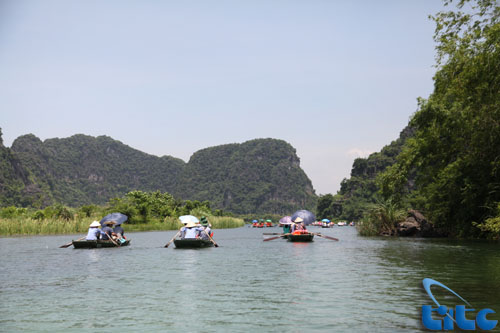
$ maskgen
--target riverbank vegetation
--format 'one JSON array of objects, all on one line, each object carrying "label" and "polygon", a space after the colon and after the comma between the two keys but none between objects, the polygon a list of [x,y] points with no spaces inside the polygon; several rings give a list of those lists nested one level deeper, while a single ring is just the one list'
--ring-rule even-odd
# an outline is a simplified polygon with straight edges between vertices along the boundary
[{"label": "riverbank vegetation", "polygon": [[[498,233],[485,222],[499,217],[497,207],[500,201],[500,7],[496,1],[479,0],[474,3],[459,1],[457,11],[439,13],[433,17],[437,27],[434,38],[437,43],[437,62],[438,70],[434,78],[435,90],[427,100],[419,99],[419,109],[409,123],[415,130],[415,135],[407,141],[395,164],[389,167],[380,177],[381,192],[384,198],[406,206],[416,207],[425,212],[435,226],[456,237],[499,237]],[[408,191],[410,180],[416,184],[412,191]]]},{"label": "riverbank vegetation", "polygon": [[398,223],[406,219],[406,210],[401,208],[390,200],[387,201],[371,205],[363,219],[357,224],[357,228],[361,236],[391,235],[396,234],[396,228]]},{"label": "riverbank vegetation", "polygon": [[[420,98],[418,111],[414,114],[399,139],[365,159],[355,159],[350,179],[342,181],[340,192],[335,196],[319,197],[318,215],[328,212],[346,219],[362,221],[359,225],[361,234],[384,234],[400,222],[399,217],[372,207],[378,202],[395,211],[418,210],[424,214],[441,234],[461,238],[500,238],[500,24],[500,7],[497,1],[487,0],[465,1],[456,1],[456,8],[438,13],[432,17],[436,24],[434,39],[436,43],[437,59],[433,93],[426,99]],[[454,5],[454,1],[444,0],[447,6]]]},{"label": "riverbank vegetation", "polygon": [[189,201],[178,200],[168,193],[154,192],[133,191],[120,198],[111,199],[108,204],[103,206],[93,205],[88,205],[77,208],[66,207],[61,205],[49,206],[39,210],[9,206],[0,209],[0,235],[4,236],[17,235],[35,235],[83,233],[87,231],[90,223],[94,220],[100,220],[106,215],[112,212],[119,212],[127,215],[129,219],[124,226],[127,232],[161,230],[175,230],[181,227],[178,217],[184,215],[207,216],[214,229],[241,227],[244,223],[243,219],[225,215],[221,210],[212,211],[209,202]]}]

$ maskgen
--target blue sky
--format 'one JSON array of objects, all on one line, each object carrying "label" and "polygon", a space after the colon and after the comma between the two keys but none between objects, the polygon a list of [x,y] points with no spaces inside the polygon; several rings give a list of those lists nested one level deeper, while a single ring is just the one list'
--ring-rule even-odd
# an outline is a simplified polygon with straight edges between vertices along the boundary
[{"label": "blue sky", "polygon": [[277,0],[227,1],[214,0],[154,1],[0,0],[0,125],[5,145],[9,147],[17,136],[32,133],[42,139],[67,137],[80,133],[94,136],[107,135],[139,150],[159,156],[170,155],[188,161],[193,152],[206,147],[229,143],[239,143],[256,138],[281,138],[294,146],[305,170],[318,194],[336,193],[343,178],[348,178],[354,158],[379,150],[397,137],[417,108],[417,97],[428,97],[433,88],[435,45],[432,39],[434,24],[427,16],[443,9],[439,0],[367,1]]}]

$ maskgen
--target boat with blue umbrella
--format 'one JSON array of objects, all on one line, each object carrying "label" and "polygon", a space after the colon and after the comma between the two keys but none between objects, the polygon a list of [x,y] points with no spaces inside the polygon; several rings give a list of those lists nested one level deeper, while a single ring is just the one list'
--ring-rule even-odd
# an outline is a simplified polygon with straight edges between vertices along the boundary
[{"label": "boat with blue umbrella", "polygon": [[287,240],[293,242],[309,242],[313,241],[314,234],[306,230],[300,230],[298,226],[304,226],[311,225],[316,219],[315,215],[311,212],[307,210],[298,210],[291,216],[291,220],[296,226],[292,228],[293,232],[287,235]]},{"label": "boat with blue umbrella", "polygon": [[[73,245],[75,249],[81,249],[104,248],[121,247],[128,246],[131,240],[123,238],[117,238],[113,236],[109,239],[105,240],[101,239],[91,240],[86,240],[85,237],[81,238],[77,240],[73,240],[71,244]],[[100,220],[99,224],[103,227],[107,225],[110,226],[119,226],[128,220],[128,216],[119,212],[115,212],[107,215]],[[97,224],[97,221],[93,222]]]}]

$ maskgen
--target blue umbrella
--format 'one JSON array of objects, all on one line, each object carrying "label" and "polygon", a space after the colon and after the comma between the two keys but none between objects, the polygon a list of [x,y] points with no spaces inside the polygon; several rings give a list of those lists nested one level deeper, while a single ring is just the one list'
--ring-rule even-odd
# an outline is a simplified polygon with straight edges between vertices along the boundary
[{"label": "blue umbrella", "polygon": [[117,213],[111,213],[107,215],[102,219],[101,218],[100,224],[103,226],[105,222],[112,221],[116,222],[116,225],[120,225],[128,219],[128,216],[121,213],[115,212]]},{"label": "blue umbrella", "polygon": [[332,222],[330,220],[325,218],[325,219],[322,220],[322,222],[328,222],[326,223]]},{"label": "blue umbrella", "polygon": [[252,223],[257,223],[258,221],[259,220],[254,220],[256,219],[252,220]]},{"label": "blue umbrella", "polygon": [[311,212],[307,210],[299,210],[295,212],[291,217],[292,222],[295,222],[297,218],[299,218],[300,217],[303,221],[301,222],[305,225],[308,225],[313,223],[316,219],[315,215]]}]

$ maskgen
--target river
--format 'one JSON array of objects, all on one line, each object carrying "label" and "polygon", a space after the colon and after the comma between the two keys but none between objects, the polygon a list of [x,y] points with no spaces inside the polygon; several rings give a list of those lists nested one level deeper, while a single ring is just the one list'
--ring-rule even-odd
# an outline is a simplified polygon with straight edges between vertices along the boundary
[{"label": "river", "polygon": [[[357,235],[355,228],[346,226],[327,229],[312,227],[308,229],[338,238],[339,242],[316,237],[312,243],[292,243],[279,239],[264,242],[262,232],[280,232],[278,228],[259,229],[246,227],[236,229],[216,230],[214,238],[220,246],[197,250],[175,249],[173,244],[168,248],[163,247],[176,232],[147,232],[126,234],[132,240],[130,246],[121,248],[83,250],[58,247],[83,235],[0,238],[0,332],[28,331],[33,332],[195,332],[403,332],[424,331],[420,318],[422,305],[434,305],[422,287],[422,279],[428,277],[443,283],[468,301],[475,309],[491,308],[499,313],[489,315],[488,319],[500,319],[500,245],[496,243],[427,239],[365,238]],[[437,299],[452,306],[458,299],[440,288],[432,287]]]}]

